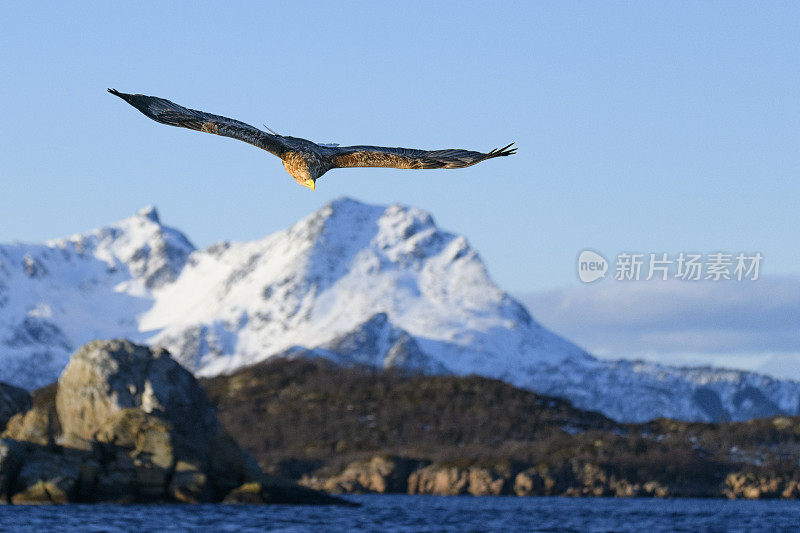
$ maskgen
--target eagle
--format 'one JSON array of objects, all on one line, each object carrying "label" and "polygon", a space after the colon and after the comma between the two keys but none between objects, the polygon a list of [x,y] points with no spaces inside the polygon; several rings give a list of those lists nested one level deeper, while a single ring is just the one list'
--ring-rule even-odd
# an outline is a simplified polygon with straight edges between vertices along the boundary
[{"label": "eagle", "polygon": [[464,168],[492,158],[514,154],[517,148],[511,148],[514,143],[485,153],[460,149],[427,150],[370,146],[340,146],[332,144],[320,144],[301,138],[279,135],[272,131],[266,132],[240,121],[184,107],[162,98],[137,94],[129,94],[108,88],[110,93],[121,98],[150,118],[160,123],[229,137],[246,142],[280,157],[286,170],[298,184],[314,190],[316,181],[329,170],[336,168],[363,167],[385,167],[403,169],[443,169]]}]

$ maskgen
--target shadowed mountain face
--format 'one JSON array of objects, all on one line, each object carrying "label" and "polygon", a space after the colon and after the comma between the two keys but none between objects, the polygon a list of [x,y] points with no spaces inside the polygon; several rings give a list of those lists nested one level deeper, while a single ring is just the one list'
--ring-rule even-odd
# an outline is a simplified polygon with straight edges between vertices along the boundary
[{"label": "shadowed mountain face", "polygon": [[517,388],[500,381],[478,377],[428,376],[396,369],[380,370],[361,365],[344,367],[326,359],[301,357],[294,359],[277,358],[242,369],[230,374],[200,380],[210,399],[216,404],[221,423],[234,433],[239,442],[265,463],[286,457],[327,459],[332,455],[366,451],[415,451],[424,455],[436,454],[446,448],[451,451],[466,447],[490,448],[510,442],[529,441],[550,431],[613,430],[622,426],[600,414],[576,409],[566,401]]},{"label": "shadowed mountain face", "polygon": [[595,409],[619,420],[639,421],[661,416],[695,420],[740,420],[777,413],[797,414],[800,384],[775,380],[751,373],[702,369],[681,369],[645,363],[600,361],[537,324],[520,304],[492,282],[479,255],[463,237],[439,230],[430,214],[412,207],[367,205],[347,198],[332,202],[292,226],[257,241],[219,244],[197,251],[180,231],[164,226],[152,207],[108,227],[40,245],[13,244],[0,246],[0,380],[29,388],[53,381],[75,347],[96,338],[123,337],[167,348],[182,365],[203,377],[223,373],[282,354],[305,353],[347,363],[419,370],[427,373],[488,376],[546,394],[568,398],[578,407]]}]

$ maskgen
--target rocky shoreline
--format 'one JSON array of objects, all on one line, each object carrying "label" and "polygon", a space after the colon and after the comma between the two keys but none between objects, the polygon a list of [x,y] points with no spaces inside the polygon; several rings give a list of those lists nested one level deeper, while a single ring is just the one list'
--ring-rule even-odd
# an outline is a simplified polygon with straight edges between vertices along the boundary
[{"label": "rocky shoreline", "polygon": [[521,496],[614,497],[653,497],[657,498],[682,497],[745,499],[800,499],[800,480],[782,477],[757,476],[746,472],[730,473],[719,483],[672,485],[653,480],[647,481],[632,480],[607,473],[601,466],[572,460],[559,469],[500,461],[489,463],[485,461],[431,462],[400,457],[380,455],[370,459],[349,464],[341,473],[329,476],[304,475],[299,482],[310,488],[336,494],[401,494],[497,496]]},{"label": "rocky shoreline", "polygon": [[215,412],[195,378],[162,350],[154,350],[122,340],[90,342],[75,353],[55,386],[39,390],[31,402],[24,401],[18,391],[0,390],[0,412],[21,411],[8,418],[0,440],[0,503],[21,504],[97,503],[190,503],[213,502],[259,504],[265,503],[344,504],[348,502],[276,477],[265,475],[251,456],[242,450],[218,422]]}]

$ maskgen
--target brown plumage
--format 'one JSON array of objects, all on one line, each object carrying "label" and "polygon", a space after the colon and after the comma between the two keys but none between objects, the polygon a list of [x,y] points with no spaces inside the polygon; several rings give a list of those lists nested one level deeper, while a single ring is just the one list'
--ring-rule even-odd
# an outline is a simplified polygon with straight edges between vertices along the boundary
[{"label": "brown plumage", "polygon": [[281,158],[285,168],[297,183],[313,190],[317,179],[333,168],[364,167],[385,167],[403,169],[447,169],[467,167],[491,158],[514,154],[517,148],[510,148],[513,144],[485,153],[460,149],[450,149],[429,151],[416,149],[369,146],[352,146],[344,147],[318,144],[305,139],[268,133],[247,124],[229,118],[182,107],[166,99],[138,94],[121,93],[113,89],[107,89],[111,93],[121,98],[155,121],[166,124],[238,139],[263,149]]}]

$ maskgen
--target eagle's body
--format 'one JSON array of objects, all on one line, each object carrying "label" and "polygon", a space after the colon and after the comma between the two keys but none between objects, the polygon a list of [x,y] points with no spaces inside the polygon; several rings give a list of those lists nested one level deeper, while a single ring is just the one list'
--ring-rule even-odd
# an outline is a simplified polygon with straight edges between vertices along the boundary
[{"label": "eagle's body", "polygon": [[516,152],[511,145],[485,153],[456,149],[429,151],[415,149],[368,146],[350,146],[346,147],[318,144],[305,139],[268,133],[247,124],[228,118],[182,107],[168,100],[150,96],[122,93],[110,88],[109,92],[123,99],[150,118],[161,123],[226,136],[247,142],[280,157],[287,172],[301,185],[314,189],[316,180],[332,168],[363,167],[385,167],[405,169],[462,168],[491,158],[510,155]]}]

